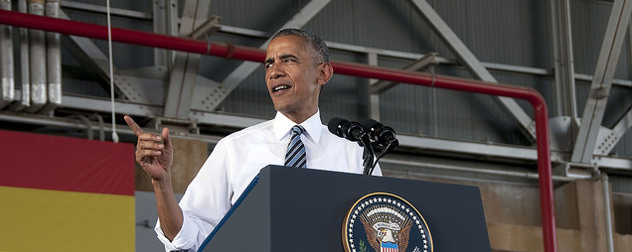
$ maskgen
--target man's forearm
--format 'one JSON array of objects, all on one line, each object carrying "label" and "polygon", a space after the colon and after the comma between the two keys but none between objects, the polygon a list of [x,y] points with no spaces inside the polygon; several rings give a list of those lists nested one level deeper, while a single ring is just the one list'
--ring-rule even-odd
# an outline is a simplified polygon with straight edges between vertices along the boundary
[{"label": "man's forearm", "polygon": [[156,198],[158,213],[161,228],[166,237],[172,242],[181,229],[183,224],[183,216],[182,211],[176,200],[170,178],[166,178],[162,180],[152,180],[152,183]]}]

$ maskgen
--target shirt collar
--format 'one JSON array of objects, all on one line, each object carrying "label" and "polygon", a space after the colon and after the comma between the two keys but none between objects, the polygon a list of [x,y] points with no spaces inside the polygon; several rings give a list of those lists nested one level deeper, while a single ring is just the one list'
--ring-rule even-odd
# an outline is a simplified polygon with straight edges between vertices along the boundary
[{"label": "shirt collar", "polygon": [[[300,124],[305,130],[304,135],[311,141],[316,144],[318,144],[321,135],[322,125],[319,109],[315,114]],[[285,137],[289,137],[291,128],[297,124],[289,119],[284,115],[277,111],[275,118],[273,120],[273,126],[275,137],[279,141]]]}]

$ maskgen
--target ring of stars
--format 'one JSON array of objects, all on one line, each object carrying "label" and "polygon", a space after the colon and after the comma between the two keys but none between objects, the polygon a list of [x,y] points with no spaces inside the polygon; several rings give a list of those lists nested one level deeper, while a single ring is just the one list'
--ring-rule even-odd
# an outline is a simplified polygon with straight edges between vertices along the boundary
[{"label": "ring of stars", "polygon": [[[399,212],[405,214],[408,219],[413,223],[419,232],[418,234],[423,244],[417,244],[416,246],[425,252],[432,252],[431,239],[424,219],[414,207],[407,202],[395,195],[384,193],[374,193],[365,196],[356,203],[351,210],[349,216],[348,216],[345,230],[347,234],[347,241],[346,241],[351,252],[358,252],[354,234],[354,227],[356,224],[363,225],[355,222],[367,209],[383,208],[385,207],[391,209],[395,212]],[[402,221],[397,218],[389,217],[384,217],[393,222]],[[411,231],[411,235],[417,235],[416,233]],[[367,237],[358,237],[359,240]],[[414,246],[415,244],[410,244]]]}]

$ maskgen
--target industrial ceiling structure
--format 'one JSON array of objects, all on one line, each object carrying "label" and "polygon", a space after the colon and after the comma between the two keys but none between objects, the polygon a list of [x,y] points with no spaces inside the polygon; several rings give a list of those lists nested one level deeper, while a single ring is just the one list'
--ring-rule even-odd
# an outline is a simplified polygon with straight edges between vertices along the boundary
[{"label": "industrial ceiling structure", "polygon": [[[0,128],[94,138],[93,132],[100,132],[100,140],[114,140],[113,131],[124,141],[133,141],[133,136],[122,120],[122,115],[131,115],[148,128],[171,127],[179,138],[203,139],[212,144],[227,134],[270,118],[274,112],[264,87],[260,56],[275,31],[289,27],[307,28],[322,36],[331,48],[337,76],[332,81],[338,85],[325,88],[321,108],[324,118],[344,117],[354,120],[365,117],[373,118],[395,128],[399,132],[400,149],[380,162],[384,168],[393,172],[425,174],[429,176],[489,180],[510,180],[514,178],[537,178],[538,149],[537,114],[527,101],[488,92],[483,95],[465,96],[461,92],[446,91],[446,82],[464,80],[465,85],[484,85],[533,90],[540,93],[548,108],[546,127],[549,142],[551,167],[555,181],[567,181],[606,172],[627,181],[632,173],[632,90],[630,32],[631,0],[491,1],[442,1],[420,0],[381,1],[210,1],[198,0],[114,1],[109,9],[99,1],[14,1],[1,1],[3,10],[80,22],[74,25],[46,23],[28,30],[5,11],[0,18],[1,30],[2,84],[0,106]],[[106,14],[112,15],[112,45],[89,24],[107,27]],[[411,74],[425,80],[422,88],[394,78],[387,73]],[[56,25],[69,31],[57,33],[44,30]]]},{"label": "industrial ceiling structure", "polygon": [[[514,72],[555,78],[555,92],[544,96],[555,95],[554,103],[549,103],[553,161],[571,167],[599,167],[626,170],[632,168],[628,149],[624,155],[612,155],[631,125],[632,111],[629,106],[610,126],[602,126],[607,109],[608,98],[614,87],[620,87],[629,93],[630,80],[615,78],[618,61],[626,40],[628,14],[623,1],[614,1],[593,75],[576,73],[573,69],[570,8],[574,1],[554,1],[550,4],[552,39],[555,56],[555,67],[548,69],[480,61],[428,1],[408,1],[408,6],[416,10],[453,54],[454,58],[439,57],[435,51],[423,54],[328,41],[332,50],[364,55],[359,63],[380,66],[379,59],[388,57],[407,62],[406,71],[421,71],[437,65],[459,65],[466,68],[473,79],[494,83],[499,83],[492,71]],[[52,36],[41,31],[13,27],[11,33],[5,32],[12,26],[4,26],[3,62],[13,62],[3,65],[2,119],[7,122],[65,126],[83,128],[87,124],[76,118],[61,118],[56,111],[78,110],[82,113],[109,118],[110,100],[103,98],[108,96],[109,71],[107,51],[102,50],[104,42],[77,36],[56,36],[57,44],[65,44],[62,49],[71,59],[57,60],[62,62],[57,71],[47,71],[47,63],[42,59],[38,65],[24,58],[30,48],[30,60],[47,58],[54,62]],[[124,69],[116,64],[112,65],[116,113],[135,115],[153,119],[160,124],[176,124],[190,129],[186,134],[195,135],[206,127],[224,127],[236,129],[262,121],[259,116],[229,114],[222,110],[222,105],[233,92],[260,68],[260,63],[248,61],[238,63],[231,61],[230,70],[221,69],[223,79],[210,79],[200,71],[201,55],[183,52],[148,49],[155,51],[150,66]],[[153,26],[150,32],[211,42],[216,36],[222,43],[228,36],[232,41],[245,40],[245,46],[264,49],[271,32],[286,27],[303,27],[324,9],[331,8],[331,1],[307,1],[296,5],[301,7],[279,27],[265,31],[222,24],[220,16],[212,16],[211,1],[154,1],[149,12],[114,7],[110,9],[113,16],[132,24],[140,20]],[[401,140],[403,147],[525,160],[535,160],[536,156],[531,146],[510,146],[419,136],[402,132]],[[81,19],[88,15],[103,15],[106,10],[105,6],[71,1],[15,1],[13,5],[5,1],[2,9],[21,8],[27,11],[29,6],[41,2],[40,13],[33,7],[35,15],[43,15],[45,9],[56,4],[60,6],[56,14],[45,13],[63,19],[70,19],[69,12]],[[380,95],[399,83],[371,80],[362,94],[369,108],[351,117],[370,117],[379,120],[384,117],[380,104]],[[499,96],[497,101],[514,119],[527,140],[532,143],[535,136],[534,120],[530,112],[513,99]],[[68,85],[62,82],[62,73],[73,75],[72,61],[102,78],[96,82],[104,87],[80,95],[68,90],[80,85],[71,83],[79,78],[67,77]],[[580,102],[575,90],[576,80],[590,81],[590,95]],[[7,60],[12,51],[20,51],[12,61]],[[30,66],[31,72],[40,72],[41,76],[25,75]],[[87,125],[95,129],[101,127],[95,120]],[[20,42],[18,34],[30,39],[30,45],[25,39]],[[122,51],[133,54],[136,47]],[[38,38],[43,46],[37,47]],[[240,46],[228,42],[227,46]],[[90,95],[100,91],[104,94]]]}]

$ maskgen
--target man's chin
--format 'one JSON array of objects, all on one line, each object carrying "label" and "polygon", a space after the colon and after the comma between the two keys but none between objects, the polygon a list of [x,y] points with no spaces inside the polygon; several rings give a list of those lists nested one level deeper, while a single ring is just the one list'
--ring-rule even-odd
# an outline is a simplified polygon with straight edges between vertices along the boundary
[{"label": "man's chin", "polygon": [[290,110],[290,106],[288,104],[282,103],[278,101],[276,102],[273,100],[274,109],[279,112],[286,112]]}]

